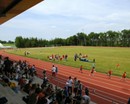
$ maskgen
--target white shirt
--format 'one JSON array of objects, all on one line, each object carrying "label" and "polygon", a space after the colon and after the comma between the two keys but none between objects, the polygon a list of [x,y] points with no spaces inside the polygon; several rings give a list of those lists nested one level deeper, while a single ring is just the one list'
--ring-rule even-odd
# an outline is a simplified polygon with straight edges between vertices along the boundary
[{"label": "white shirt", "polygon": [[52,67],[52,72],[56,72],[56,67]]},{"label": "white shirt", "polygon": [[83,95],[83,100],[85,104],[89,104],[90,102],[90,97],[86,95]]},{"label": "white shirt", "polygon": [[67,83],[68,81],[68,86],[71,87],[72,87],[73,81],[72,79],[68,79]]}]

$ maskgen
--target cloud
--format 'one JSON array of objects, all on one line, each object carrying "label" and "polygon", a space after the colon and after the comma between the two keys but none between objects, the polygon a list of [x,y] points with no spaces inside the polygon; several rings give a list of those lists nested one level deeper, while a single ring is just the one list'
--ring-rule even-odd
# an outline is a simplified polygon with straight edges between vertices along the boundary
[{"label": "cloud", "polygon": [[2,38],[7,40],[9,35],[11,37],[8,39],[15,39],[16,36],[20,35],[26,37],[30,37],[34,36],[35,37],[47,39],[51,39],[57,37],[61,37],[66,38],[79,32],[83,31],[87,33],[94,32],[104,32],[110,30],[118,31],[124,29],[129,29],[130,19],[129,20],[130,14],[129,12],[130,8],[130,4],[129,0],[100,0],[46,0],[41,3],[31,8],[25,12],[16,17],[4,24],[0,26],[0,34]]}]

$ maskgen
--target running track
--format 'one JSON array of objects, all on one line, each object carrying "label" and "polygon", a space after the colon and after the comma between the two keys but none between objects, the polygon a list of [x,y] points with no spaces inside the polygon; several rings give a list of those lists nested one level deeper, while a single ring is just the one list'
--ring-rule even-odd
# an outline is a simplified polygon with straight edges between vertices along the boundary
[{"label": "running track", "polygon": [[[120,80],[121,78],[116,76],[112,76],[112,79],[108,79],[108,77],[104,74],[96,72],[94,76],[89,76],[90,71],[83,70],[83,73],[80,73],[78,68],[75,68],[67,66],[56,64],[55,65],[58,66],[58,70],[59,68],[58,74],[56,78],[56,80],[52,79],[50,81],[55,84],[63,88],[65,85],[65,83],[69,76],[72,76],[72,78],[77,77],[84,85],[85,86],[89,87],[90,91],[90,94],[91,100],[98,104],[127,104],[128,99],[130,96],[130,79],[126,79],[126,81],[122,81]],[[42,70],[43,68],[47,69],[47,74],[50,75],[51,75],[51,70],[53,63],[29,58],[15,55],[7,53],[3,51],[0,51],[0,55],[4,56],[8,56],[11,60],[17,60],[15,61],[21,60],[25,60],[31,65],[35,64],[35,65],[37,68],[37,72],[39,77],[42,77]]]}]

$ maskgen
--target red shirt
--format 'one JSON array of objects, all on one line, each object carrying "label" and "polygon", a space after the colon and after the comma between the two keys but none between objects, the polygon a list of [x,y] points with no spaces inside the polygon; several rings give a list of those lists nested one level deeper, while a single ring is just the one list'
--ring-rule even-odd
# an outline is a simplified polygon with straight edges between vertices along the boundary
[{"label": "red shirt", "polygon": [[94,67],[91,71],[91,73],[94,73]]},{"label": "red shirt", "polygon": [[119,65],[121,64],[117,64],[117,67],[121,66]]},{"label": "red shirt", "polygon": [[80,66],[80,70],[82,70],[82,66]]},{"label": "red shirt", "polygon": [[108,70],[108,74],[111,75],[112,73],[111,69],[109,72]]},{"label": "red shirt", "polygon": [[121,76],[124,78],[126,78],[126,73],[125,73]]}]

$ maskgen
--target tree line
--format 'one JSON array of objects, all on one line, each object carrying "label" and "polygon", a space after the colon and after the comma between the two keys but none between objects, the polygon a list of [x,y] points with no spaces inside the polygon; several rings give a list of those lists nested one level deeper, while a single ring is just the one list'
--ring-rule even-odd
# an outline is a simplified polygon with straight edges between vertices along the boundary
[{"label": "tree line", "polygon": [[39,47],[56,46],[71,46],[69,45],[78,46],[102,46],[119,47],[130,47],[130,30],[126,30],[126,29],[121,31],[115,32],[117,31],[113,31],[109,30],[111,31],[97,33],[91,32],[90,34],[86,34],[82,32],[78,33],[75,35],[69,37],[65,39],[60,38],[56,38],[51,40],[42,39],[32,38],[34,37],[28,38],[24,38],[21,36],[16,37],[15,42],[16,47],[20,48],[35,47]]},{"label": "tree line", "polygon": [[8,41],[6,41],[0,40],[0,43],[5,44],[14,44],[14,42],[10,40]]}]

